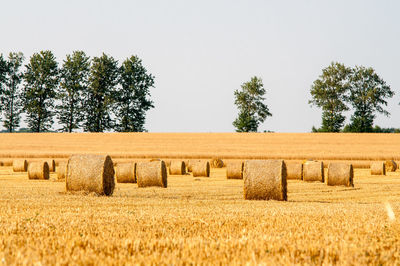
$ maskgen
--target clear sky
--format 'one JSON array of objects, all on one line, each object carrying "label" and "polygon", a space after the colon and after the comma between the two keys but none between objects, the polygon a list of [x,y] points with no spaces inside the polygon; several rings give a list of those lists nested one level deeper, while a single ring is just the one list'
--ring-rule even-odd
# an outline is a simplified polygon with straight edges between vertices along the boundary
[{"label": "clear sky", "polygon": [[73,50],[84,50],[89,56],[99,56],[103,51],[121,61],[131,55],[138,55],[151,74],[155,74],[155,88],[151,91],[156,108],[148,112],[146,127],[152,132],[234,132],[232,122],[238,113],[234,105],[233,91],[254,75],[261,77],[267,90],[267,102],[273,115],[258,129],[280,132],[309,132],[313,125],[319,126],[321,122],[321,111],[308,105],[310,85],[332,61],[338,61],[350,66],[359,65],[372,66],[397,94],[389,101],[388,110],[393,114],[389,118],[378,116],[376,124],[386,127],[399,127],[400,105],[400,1],[337,0],[333,1],[313,0],[274,1],[262,0],[245,1],[223,0],[182,1],[174,0],[121,1],[79,0],[17,0],[2,2],[0,6],[0,53],[7,54],[11,51],[22,51],[28,59],[34,52],[47,49],[52,50],[60,62]]}]

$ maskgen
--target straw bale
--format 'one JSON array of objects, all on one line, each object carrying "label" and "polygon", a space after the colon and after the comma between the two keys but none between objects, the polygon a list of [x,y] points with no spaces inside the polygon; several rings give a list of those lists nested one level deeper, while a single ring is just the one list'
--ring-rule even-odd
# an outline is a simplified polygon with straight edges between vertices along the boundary
[{"label": "straw bale", "polygon": [[353,172],[353,168],[352,164],[344,163],[330,163],[328,167],[327,180],[327,185],[332,186],[341,186],[354,187],[353,180],[354,176]]},{"label": "straw bale", "polygon": [[164,161],[155,161],[153,162],[138,162],[136,167],[137,181],[138,187],[146,187],[155,186],[167,188],[167,169]]},{"label": "straw bale", "polygon": [[213,168],[222,168],[224,165],[223,161],[221,159],[217,158],[212,158],[210,161],[210,166]]},{"label": "straw bale", "polygon": [[227,179],[243,179],[243,171],[244,163],[242,162],[229,162],[231,163],[227,163]]},{"label": "straw bale", "polygon": [[243,173],[244,183],[244,198],[247,200],[272,200],[287,201],[287,191],[286,168],[285,162],[282,160],[252,160],[244,162],[244,169]]},{"label": "straw bale", "polygon": [[169,173],[172,175],[184,175],[186,173],[186,169],[185,162],[183,161],[178,160],[175,160],[171,161],[171,164],[169,169]]},{"label": "straw bale", "polygon": [[28,178],[31,179],[44,179],[48,180],[50,176],[49,171],[49,167],[47,162],[43,161],[35,161],[37,162],[33,162],[29,163],[28,168]]},{"label": "straw bale", "polygon": [[324,169],[323,162],[313,161],[308,161],[303,164],[303,180],[306,181],[315,181],[324,182]]},{"label": "straw bale", "polygon": [[130,163],[119,163],[115,168],[116,175],[116,179],[118,183],[136,183],[136,163],[132,162]]},{"label": "straw bale", "polygon": [[83,155],[74,155],[69,158],[67,166],[66,181],[66,191],[80,191],[93,192],[99,195],[105,195],[109,196],[112,195],[115,187],[114,174],[115,174],[112,160],[110,156],[106,155],[94,155],[87,154]]},{"label": "straw bale", "polygon": [[386,175],[386,171],[385,164],[384,162],[373,162],[370,167],[371,171],[371,175]]},{"label": "straw bale", "polygon": [[300,161],[300,163],[292,162],[285,162],[286,166],[287,175],[287,179],[289,179],[302,180],[303,176],[303,165]]},{"label": "straw bale", "polygon": [[58,166],[56,168],[57,179],[60,180],[65,179],[67,167],[67,162],[65,161],[59,161]]},{"label": "straw bale", "polygon": [[14,160],[13,161],[13,171],[16,172],[26,172],[28,167],[28,163],[27,160],[23,159],[16,159]]},{"label": "straw bale", "polygon": [[192,171],[193,177],[209,177],[210,175],[210,165],[208,161],[204,160],[199,160],[199,161],[194,163],[192,166]]},{"label": "straw bale", "polygon": [[195,159],[190,159],[192,160],[188,160],[187,169],[188,172],[192,172],[192,170],[193,164],[198,162],[201,160]]},{"label": "straw bale", "polygon": [[393,160],[387,160],[385,163],[385,170],[389,172],[394,172],[396,171],[398,167],[397,163]]}]

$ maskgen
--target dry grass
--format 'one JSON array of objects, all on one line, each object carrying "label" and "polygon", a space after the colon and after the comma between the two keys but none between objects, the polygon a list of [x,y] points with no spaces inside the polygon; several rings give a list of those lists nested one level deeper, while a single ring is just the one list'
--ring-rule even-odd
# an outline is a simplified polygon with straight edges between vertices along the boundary
[{"label": "dry grass", "polygon": [[[64,184],[47,181],[28,181],[26,174],[12,176],[12,167],[0,167],[0,261],[4,264],[88,264],[117,264],[134,263],[147,265],[151,263],[176,264],[192,263],[215,264],[244,264],[248,263],[287,264],[299,263],[316,264],[400,264],[400,172],[389,173],[385,176],[370,177],[369,170],[355,170],[354,188],[329,187],[321,183],[310,183],[294,180],[288,180],[288,202],[266,201],[244,201],[243,196],[243,180],[226,180],[225,169],[211,169],[211,178],[200,178],[198,182],[191,176],[170,176],[168,189],[158,188],[138,189],[137,184],[117,184],[113,197],[100,197],[90,194],[66,194]],[[390,220],[384,202],[388,202],[396,217],[394,221]]]}]

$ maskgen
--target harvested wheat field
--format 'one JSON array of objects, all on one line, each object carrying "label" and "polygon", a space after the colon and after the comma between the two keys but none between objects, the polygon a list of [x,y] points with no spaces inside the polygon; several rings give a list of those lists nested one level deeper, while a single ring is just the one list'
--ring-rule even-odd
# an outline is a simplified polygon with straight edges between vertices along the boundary
[{"label": "harvested wheat field", "polygon": [[[29,180],[26,172],[13,173],[13,166],[0,166],[0,263],[5,264],[152,264],[328,264],[400,264],[400,171],[388,172],[384,175],[371,175],[370,169],[354,168],[354,187],[330,186],[321,182],[304,182],[300,180],[287,180],[287,201],[243,200],[243,179],[226,179],[226,168],[210,168],[210,177],[194,177],[190,174],[168,176],[168,187],[152,187],[140,188],[135,183],[116,183],[112,197],[101,196],[88,192],[65,192],[65,182],[59,182],[56,173],[50,173],[50,180]],[[217,157],[228,160],[239,159],[249,159],[241,157],[273,156],[268,151],[275,151],[276,156],[286,153],[291,160],[311,159],[346,160],[372,160],[399,159],[400,150],[398,145],[393,145],[396,134],[378,135],[362,135],[353,140],[346,134],[331,135],[331,140],[323,134],[298,134],[298,141],[295,134],[250,134],[238,139],[237,145],[233,140],[237,134],[154,134],[32,134],[29,143],[18,135],[0,134],[0,152],[3,158],[15,157],[22,158],[63,158],[66,154],[85,153],[105,154],[107,147],[110,154],[118,159],[141,158],[177,158],[181,154],[183,158],[206,158],[208,146],[209,158]],[[184,136],[183,143],[189,143],[191,138],[196,145],[186,146],[178,141],[177,135]],[[272,142],[282,143],[286,136],[288,145],[280,147]],[[368,146],[367,142],[373,140],[375,136],[377,140]],[[150,145],[152,135],[154,139],[154,146]],[[321,156],[309,158],[315,153]],[[344,149],[339,153],[339,145]],[[222,152],[231,156],[221,156]],[[351,151],[354,157],[348,157]]]}]

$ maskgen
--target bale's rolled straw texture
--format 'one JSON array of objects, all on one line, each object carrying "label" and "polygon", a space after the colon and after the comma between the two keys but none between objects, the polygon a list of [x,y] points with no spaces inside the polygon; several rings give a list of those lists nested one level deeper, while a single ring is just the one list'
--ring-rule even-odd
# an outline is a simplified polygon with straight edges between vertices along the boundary
[{"label": "bale's rolled straw texture", "polygon": [[170,174],[173,175],[184,175],[186,172],[186,168],[185,163],[184,161],[174,160],[172,160],[169,169]]},{"label": "bale's rolled straw texture", "polygon": [[27,170],[28,164],[27,160],[23,159],[17,159],[13,160],[13,172],[26,172]]},{"label": "bale's rolled straw texture", "polygon": [[208,161],[202,160],[200,160],[196,162],[192,165],[192,171],[193,177],[209,177],[210,175],[210,165]]},{"label": "bale's rolled straw texture", "polygon": [[293,162],[285,162],[286,166],[287,175],[287,179],[300,180],[302,180],[303,176],[303,165],[300,161],[299,163]]},{"label": "bale's rolled straw texture", "polygon": [[308,161],[304,163],[303,168],[303,180],[306,181],[317,181],[324,182],[324,169],[323,162],[312,161]]},{"label": "bale's rolled straw texture", "polygon": [[328,167],[327,180],[327,185],[332,186],[341,186],[354,187],[353,180],[354,175],[353,172],[353,168],[352,164],[344,163],[330,163]]},{"label": "bale's rolled straw texture", "polygon": [[99,195],[112,195],[115,187],[113,162],[110,156],[106,155],[72,155],[68,161],[66,179],[66,191],[80,191],[93,192]]},{"label": "bale's rolled straw texture", "polygon": [[58,164],[58,166],[56,168],[57,179],[60,180],[65,179],[67,168],[67,162],[63,161],[60,161]]},{"label": "bale's rolled straw texture", "polygon": [[224,165],[223,161],[221,159],[217,158],[212,158],[210,162],[210,166],[213,168],[222,168]]},{"label": "bale's rolled straw texture", "polygon": [[373,162],[370,167],[371,171],[371,175],[386,175],[386,171],[385,164],[384,162]]},{"label": "bale's rolled straw texture", "polygon": [[49,174],[49,167],[47,162],[41,161],[36,161],[38,162],[33,162],[29,163],[28,168],[28,178],[31,179],[49,179],[50,175]]},{"label": "bale's rolled straw texture", "polygon": [[201,160],[195,159],[190,159],[192,160],[188,160],[187,169],[188,172],[192,172],[192,168],[194,164],[200,161]]},{"label": "bale's rolled straw texture", "polygon": [[164,161],[155,161],[153,162],[143,162],[137,163],[136,169],[137,181],[138,187],[146,187],[155,186],[167,188],[167,169]]},{"label": "bale's rolled straw texture", "polygon": [[283,160],[255,160],[253,161],[246,161],[244,164],[243,179],[244,177],[244,198],[247,200],[274,200],[287,201],[287,189],[286,170],[286,166]]},{"label": "bale's rolled straw texture", "polygon": [[396,171],[398,167],[396,162],[392,160],[387,160],[385,163],[385,170],[389,172],[394,172]]},{"label": "bale's rolled straw texture", "polygon": [[136,163],[132,162],[130,163],[120,163],[115,167],[116,177],[118,183],[136,183]]},{"label": "bale's rolled straw texture", "polygon": [[243,179],[243,171],[244,163],[242,162],[230,162],[232,163],[228,163],[226,167],[227,167],[227,179]]}]

